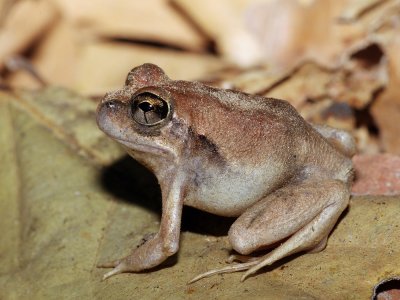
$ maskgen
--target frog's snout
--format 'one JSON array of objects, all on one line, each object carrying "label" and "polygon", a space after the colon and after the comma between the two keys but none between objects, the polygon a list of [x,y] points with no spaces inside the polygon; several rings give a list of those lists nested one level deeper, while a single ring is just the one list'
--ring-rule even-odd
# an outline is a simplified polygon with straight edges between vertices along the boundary
[{"label": "frog's snout", "polygon": [[121,116],[120,112],[125,109],[125,105],[121,102],[117,100],[104,100],[97,106],[96,117],[96,121],[99,128],[106,133],[110,134],[113,128],[114,128],[116,123],[118,123],[118,116]]}]

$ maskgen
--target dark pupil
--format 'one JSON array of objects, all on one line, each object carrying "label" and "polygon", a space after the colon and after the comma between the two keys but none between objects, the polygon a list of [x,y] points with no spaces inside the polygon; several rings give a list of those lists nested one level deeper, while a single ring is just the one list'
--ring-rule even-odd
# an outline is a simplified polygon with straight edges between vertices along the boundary
[{"label": "dark pupil", "polygon": [[149,126],[157,124],[161,121],[167,117],[169,110],[168,104],[162,99],[156,95],[149,93],[144,93],[137,96],[133,99],[132,108],[132,115],[134,120],[140,124],[145,125],[149,125]]},{"label": "dark pupil", "polygon": [[153,105],[151,103],[147,102],[143,102],[139,103],[138,107],[145,112],[145,113],[150,111],[154,109]]}]

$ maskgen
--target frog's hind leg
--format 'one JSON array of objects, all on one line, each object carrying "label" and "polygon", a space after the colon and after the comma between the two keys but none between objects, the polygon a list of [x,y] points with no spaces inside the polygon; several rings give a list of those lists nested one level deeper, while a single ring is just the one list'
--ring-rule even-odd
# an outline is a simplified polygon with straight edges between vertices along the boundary
[{"label": "frog's hind leg", "polygon": [[285,240],[282,244],[264,256],[249,260],[243,263],[233,264],[221,269],[209,271],[194,278],[191,282],[216,274],[248,270],[243,276],[242,281],[260,269],[290,255],[303,251],[320,251],[325,247],[327,237],[337,221],[340,215],[347,206],[349,199],[349,193],[345,183],[337,180],[309,181],[296,185],[291,185],[276,191],[258,202],[237,219],[229,231],[229,239],[233,248],[242,255],[247,255],[257,250],[280,241]]}]

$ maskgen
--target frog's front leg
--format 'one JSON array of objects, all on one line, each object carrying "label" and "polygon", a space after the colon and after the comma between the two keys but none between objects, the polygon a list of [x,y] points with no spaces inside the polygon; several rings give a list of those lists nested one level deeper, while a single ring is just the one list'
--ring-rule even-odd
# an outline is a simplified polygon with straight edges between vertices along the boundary
[{"label": "frog's front leg", "polygon": [[102,264],[98,266],[108,268],[113,267],[114,269],[104,275],[103,280],[114,275],[125,272],[138,272],[143,270],[152,268],[160,264],[170,256],[174,254],[178,251],[179,247],[180,230],[183,201],[183,191],[184,182],[183,177],[178,174],[171,180],[169,185],[162,189],[163,194],[162,211],[162,217],[159,232],[152,238],[139,247],[133,250],[131,254],[123,258],[110,263]]},{"label": "frog's front leg", "polygon": [[276,191],[258,202],[242,214],[231,227],[229,233],[229,239],[233,249],[243,255],[247,255],[256,250],[270,246],[280,241],[285,240],[282,244],[264,256],[249,259],[244,263],[230,265],[222,269],[209,271],[194,278],[191,282],[216,274],[248,270],[243,276],[242,281],[247,277],[266,265],[270,265],[287,256],[302,251],[322,250],[325,246],[327,237],[337,221],[340,215],[347,206],[349,199],[349,189],[346,183],[336,180],[319,180],[315,179],[300,183],[287,186]]}]

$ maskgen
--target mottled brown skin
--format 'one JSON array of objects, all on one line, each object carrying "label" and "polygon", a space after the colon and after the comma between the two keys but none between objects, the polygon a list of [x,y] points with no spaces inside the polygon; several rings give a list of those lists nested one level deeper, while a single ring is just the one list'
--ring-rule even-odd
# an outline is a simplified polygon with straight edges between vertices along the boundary
[{"label": "mottled brown skin", "polygon": [[[348,133],[325,126],[310,126],[287,101],[246,94],[237,91],[216,89],[197,82],[178,81],[170,80],[158,66],[145,64],[133,69],[128,75],[125,86],[120,90],[107,94],[98,107],[97,120],[99,127],[111,137],[126,147],[128,153],[155,173],[162,190],[162,218],[159,232],[151,239],[124,258],[102,266],[115,268],[104,277],[124,272],[136,272],[154,267],[178,251],[182,208],[184,204],[222,216],[239,216],[228,233],[232,247],[242,255],[231,257],[231,261],[240,260],[244,262],[208,272],[196,277],[193,281],[218,273],[247,270],[242,279],[266,265],[299,251],[319,251],[325,248],[327,237],[343,210],[347,207],[352,176],[352,165],[350,157],[354,154],[354,141]],[[281,245],[262,257],[252,258],[244,255],[284,240]]]}]

